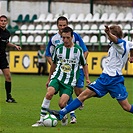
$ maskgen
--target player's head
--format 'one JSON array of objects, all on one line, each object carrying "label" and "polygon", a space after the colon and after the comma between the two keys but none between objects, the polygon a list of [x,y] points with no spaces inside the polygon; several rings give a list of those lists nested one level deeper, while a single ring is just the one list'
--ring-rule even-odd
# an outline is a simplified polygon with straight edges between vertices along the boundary
[{"label": "player's head", "polygon": [[0,18],[0,27],[4,29],[5,29],[8,21],[8,19],[5,15],[1,15]]},{"label": "player's head", "polygon": [[112,34],[119,38],[123,38],[123,33],[121,27],[117,25],[113,25],[109,27]]},{"label": "player's head", "polygon": [[62,16],[60,16],[57,20],[57,25],[59,32],[60,35],[62,31],[65,27],[69,26],[68,25],[68,19],[66,17]]},{"label": "player's head", "polygon": [[71,47],[73,44],[72,40],[73,38],[73,30],[69,27],[65,27],[62,31],[62,36],[64,44],[66,47]]}]

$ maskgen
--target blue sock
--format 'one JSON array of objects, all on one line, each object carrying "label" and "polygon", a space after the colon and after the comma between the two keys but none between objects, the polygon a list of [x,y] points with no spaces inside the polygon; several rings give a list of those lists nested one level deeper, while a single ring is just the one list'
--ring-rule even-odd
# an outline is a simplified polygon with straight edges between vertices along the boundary
[{"label": "blue sock", "polygon": [[72,96],[70,96],[70,98],[68,102],[67,101],[68,106],[73,100]]},{"label": "blue sock", "polygon": [[59,113],[64,116],[68,113],[76,109],[82,105],[82,101],[81,103],[77,97],[76,99],[71,102],[71,103],[61,110],[60,111]]},{"label": "blue sock", "polygon": [[133,105],[131,105],[131,108],[129,112],[133,113]]}]

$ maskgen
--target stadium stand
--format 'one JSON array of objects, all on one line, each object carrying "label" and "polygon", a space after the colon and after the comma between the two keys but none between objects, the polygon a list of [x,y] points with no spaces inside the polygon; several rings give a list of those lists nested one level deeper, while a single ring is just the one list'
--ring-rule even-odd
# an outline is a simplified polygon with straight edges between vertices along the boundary
[{"label": "stadium stand", "polygon": [[[117,13],[119,14],[113,12],[113,13],[110,14],[105,12],[106,13],[99,14],[101,13],[96,13],[92,15],[91,13],[85,14],[81,13],[78,15],[74,14],[76,13],[70,14],[72,15],[66,13],[62,15],[67,17],[69,22],[69,26],[76,32],[80,34],[83,38],[83,39],[87,46],[94,45],[98,46],[100,44],[105,47],[108,42],[105,37],[104,26],[106,24],[110,25],[111,24],[117,24],[122,27],[125,37],[129,40],[133,40],[133,30],[132,23],[133,17],[131,12],[127,13],[121,13],[123,12]],[[19,21],[18,24],[19,27],[18,28],[12,36],[11,41],[13,38],[13,36],[18,35],[22,32],[22,36],[20,42],[15,42],[18,43],[22,42],[22,45],[26,45],[30,44],[35,45],[41,45],[48,42],[49,37],[57,32],[57,27],[56,22],[57,18],[62,14],[55,14],[55,15],[50,13],[48,14],[47,15],[42,13],[40,16],[32,21],[27,20],[27,22]],[[9,32],[10,30],[15,27],[11,27],[11,25],[8,25]],[[20,16],[19,14],[18,18],[18,20]],[[33,17],[35,15],[34,13]],[[14,22],[17,23],[17,22],[18,21]]]}]

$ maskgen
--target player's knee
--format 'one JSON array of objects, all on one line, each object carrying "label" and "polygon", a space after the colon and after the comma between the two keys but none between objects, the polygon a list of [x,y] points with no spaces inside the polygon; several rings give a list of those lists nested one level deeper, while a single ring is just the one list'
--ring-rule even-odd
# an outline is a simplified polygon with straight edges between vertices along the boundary
[{"label": "player's knee", "polygon": [[61,109],[65,107],[66,106],[66,102],[59,102],[59,106]]},{"label": "player's knee", "polygon": [[51,100],[54,94],[54,93],[47,92],[46,95],[46,99]]}]

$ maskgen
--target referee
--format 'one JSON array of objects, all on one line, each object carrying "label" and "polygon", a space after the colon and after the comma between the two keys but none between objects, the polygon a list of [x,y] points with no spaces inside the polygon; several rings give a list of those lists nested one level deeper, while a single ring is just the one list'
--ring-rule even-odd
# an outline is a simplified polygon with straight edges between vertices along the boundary
[{"label": "referee", "polygon": [[16,103],[15,99],[13,97],[12,99],[11,90],[11,76],[8,62],[6,58],[6,46],[13,47],[17,49],[17,50],[21,50],[21,47],[14,44],[11,44],[9,41],[10,33],[6,28],[6,24],[7,26],[8,21],[7,17],[5,15],[1,15],[0,18],[0,69],[1,69],[3,73],[5,78],[5,82],[6,96],[6,102],[11,103]]}]

